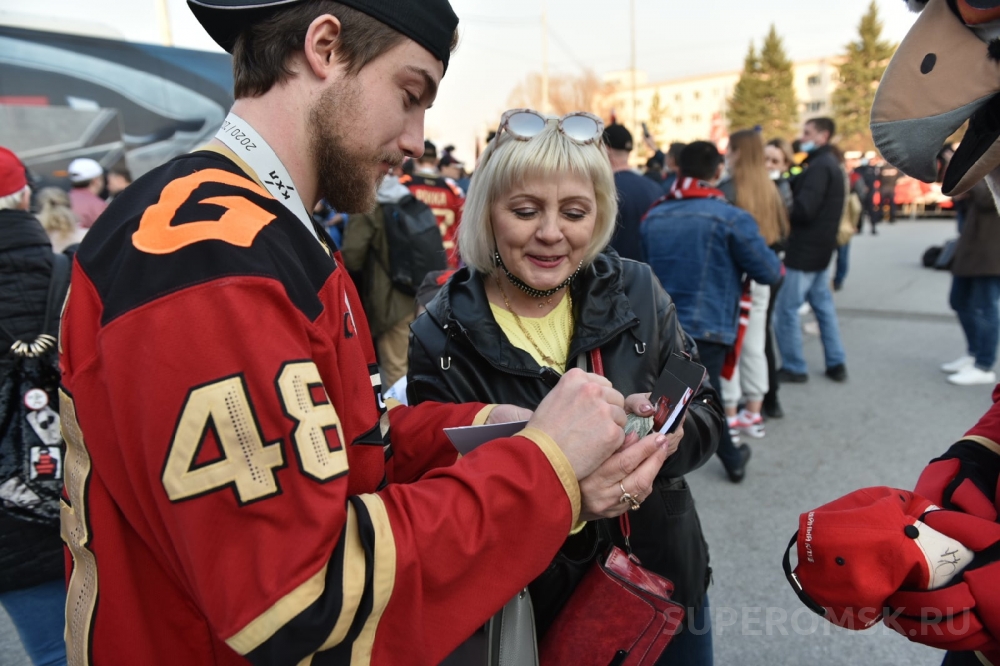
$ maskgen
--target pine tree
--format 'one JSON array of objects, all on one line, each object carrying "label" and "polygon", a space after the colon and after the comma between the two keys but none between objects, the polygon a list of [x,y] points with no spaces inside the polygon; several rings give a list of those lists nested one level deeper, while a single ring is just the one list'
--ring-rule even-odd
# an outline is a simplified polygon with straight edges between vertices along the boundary
[{"label": "pine tree", "polygon": [[833,94],[833,106],[842,148],[849,150],[870,150],[874,147],[869,128],[869,120],[876,89],[896,48],[891,42],[881,39],[883,24],[879,19],[876,1],[872,0],[867,12],[861,19],[858,30],[859,40],[847,44],[844,63],[839,66],[840,83]]},{"label": "pine tree", "polygon": [[765,137],[791,137],[796,133],[798,120],[797,105],[795,97],[792,63],[785,52],[781,39],[772,25],[758,57],[752,42],[746,57],[743,71],[731,98],[728,111],[729,127],[733,131],[761,126]]},{"label": "pine tree", "polygon": [[756,125],[764,118],[765,114],[760,73],[760,62],[754,45],[751,41],[744,63],[743,71],[733,90],[733,94],[730,100],[727,113],[730,129],[734,131]]},{"label": "pine tree", "polygon": [[793,137],[798,131],[798,112],[794,86],[793,66],[785,51],[780,37],[772,23],[761,52],[761,69],[764,83],[765,101],[768,117],[761,123],[765,137]]}]

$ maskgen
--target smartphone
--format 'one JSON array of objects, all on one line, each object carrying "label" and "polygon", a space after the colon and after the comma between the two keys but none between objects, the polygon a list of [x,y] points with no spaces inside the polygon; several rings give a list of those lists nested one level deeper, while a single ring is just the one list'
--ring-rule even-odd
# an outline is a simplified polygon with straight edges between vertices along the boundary
[{"label": "smartphone", "polygon": [[647,138],[652,138],[652,136],[649,130],[646,122],[641,123],[644,135]]},{"label": "smartphone", "polygon": [[674,353],[669,359],[651,394],[650,399],[655,408],[653,430],[665,434],[673,433],[682,422],[691,399],[707,378],[707,373],[704,367],[679,354]]}]

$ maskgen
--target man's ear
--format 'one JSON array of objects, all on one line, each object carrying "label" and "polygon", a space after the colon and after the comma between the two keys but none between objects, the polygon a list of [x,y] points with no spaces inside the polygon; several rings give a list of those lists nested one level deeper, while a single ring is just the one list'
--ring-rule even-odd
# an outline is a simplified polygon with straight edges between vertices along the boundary
[{"label": "man's ear", "polygon": [[340,20],[332,15],[326,14],[313,20],[307,31],[304,42],[304,56],[309,69],[313,75],[320,79],[325,80],[332,75],[342,66],[337,57],[342,26]]},{"label": "man's ear", "polygon": [[714,177],[714,181],[717,182],[721,180],[725,170],[725,163],[723,160],[718,166]]}]

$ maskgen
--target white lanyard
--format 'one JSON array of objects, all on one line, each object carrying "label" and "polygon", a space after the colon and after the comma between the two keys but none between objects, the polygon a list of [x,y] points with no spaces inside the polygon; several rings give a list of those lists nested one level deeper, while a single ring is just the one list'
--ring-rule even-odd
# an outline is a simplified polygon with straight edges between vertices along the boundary
[{"label": "white lanyard", "polygon": [[246,162],[262,182],[270,194],[290,211],[296,215],[314,237],[319,240],[312,218],[302,201],[289,174],[273,150],[251,125],[231,111],[215,137]]}]

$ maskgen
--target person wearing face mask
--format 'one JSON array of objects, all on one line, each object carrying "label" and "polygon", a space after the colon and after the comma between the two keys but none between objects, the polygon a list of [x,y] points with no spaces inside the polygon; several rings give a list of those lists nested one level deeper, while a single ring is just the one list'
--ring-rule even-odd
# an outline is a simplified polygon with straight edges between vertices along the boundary
[{"label": "person wearing face mask", "polygon": [[[697,354],[693,341],[681,328],[674,305],[647,264],[622,258],[608,245],[617,213],[615,181],[602,138],[602,122],[594,115],[578,113],[554,120],[532,111],[515,110],[504,114],[498,133],[483,154],[469,193],[459,239],[467,266],[456,273],[412,325],[407,393],[411,405],[425,402],[502,401],[534,409],[561,373],[580,366],[594,368],[598,359],[612,385],[626,396],[626,409],[641,416],[652,416],[648,394],[672,353]],[[711,458],[723,429],[722,410],[716,392],[706,384],[694,397],[681,430],[669,436],[652,435],[626,446],[580,486],[600,489],[616,501],[626,492],[638,498],[640,505],[631,515],[633,550],[645,567],[671,579],[676,586],[674,600],[688,608],[690,631],[681,631],[662,656],[663,663],[706,664],[712,663],[706,592],[710,576],[708,552],[685,475]],[[565,603],[586,566],[609,538],[619,545],[625,544],[616,520],[594,520],[569,538],[547,572],[530,586],[540,639]],[[638,472],[624,478],[617,457],[640,453]],[[600,517],[613,517],[620,506],[589,509]]]},{"label": "person wearing face mask", "polygon": [[775,331],[782,362],[778,375],[781,382],[803,383],[809,380],[808,369],[803,356],[799,309],[804,302],[809,301],[818,322],[824,351],[827,377],[838,382],[846,381],[846,355],[840,338],[839,327],[830,287],[828,268],[837,245],[837,235],[843,213],[846,193],[844,174],[830,142],[835,133],[835,124],[831,118],[813,118],[805,123],[800,148],[808,154],[802,173],[792,180],[794,202],[790,218],[791,226],[785,258],[787,274],[775,308]]},{"label": "person wearing face mask", "polygon": [[791,187],[789,182],[790,170],[794,165],[794,154],[790,144],[783,138],[773,138],[767,142],[764,148],[764,162],[770,178],[776,185],[789,214],[791,213],[793,198]]},{"label": "person wearing face mask", "polygon": [[[794,166],[794,154],[791,146],[787,140],[780,138],[773,138],[764,146],[764,161],[770,178],[777,188],[786,210],[786,214],[790,216],[793,203],[793,197],[789,179],[789,170]],[[767,312],[767,328],[765,346],[765,353],[768,371],[768,390],[763,400],[762,411],[767,418],[781,418],[785,415],[778,399],[780,384],[777,373],[777,361],[776,342],[773,324],[773,316],[780,284],[772,287]],[[787,239],[787,229],[785,236],[770,247],[783,259]]]}]

